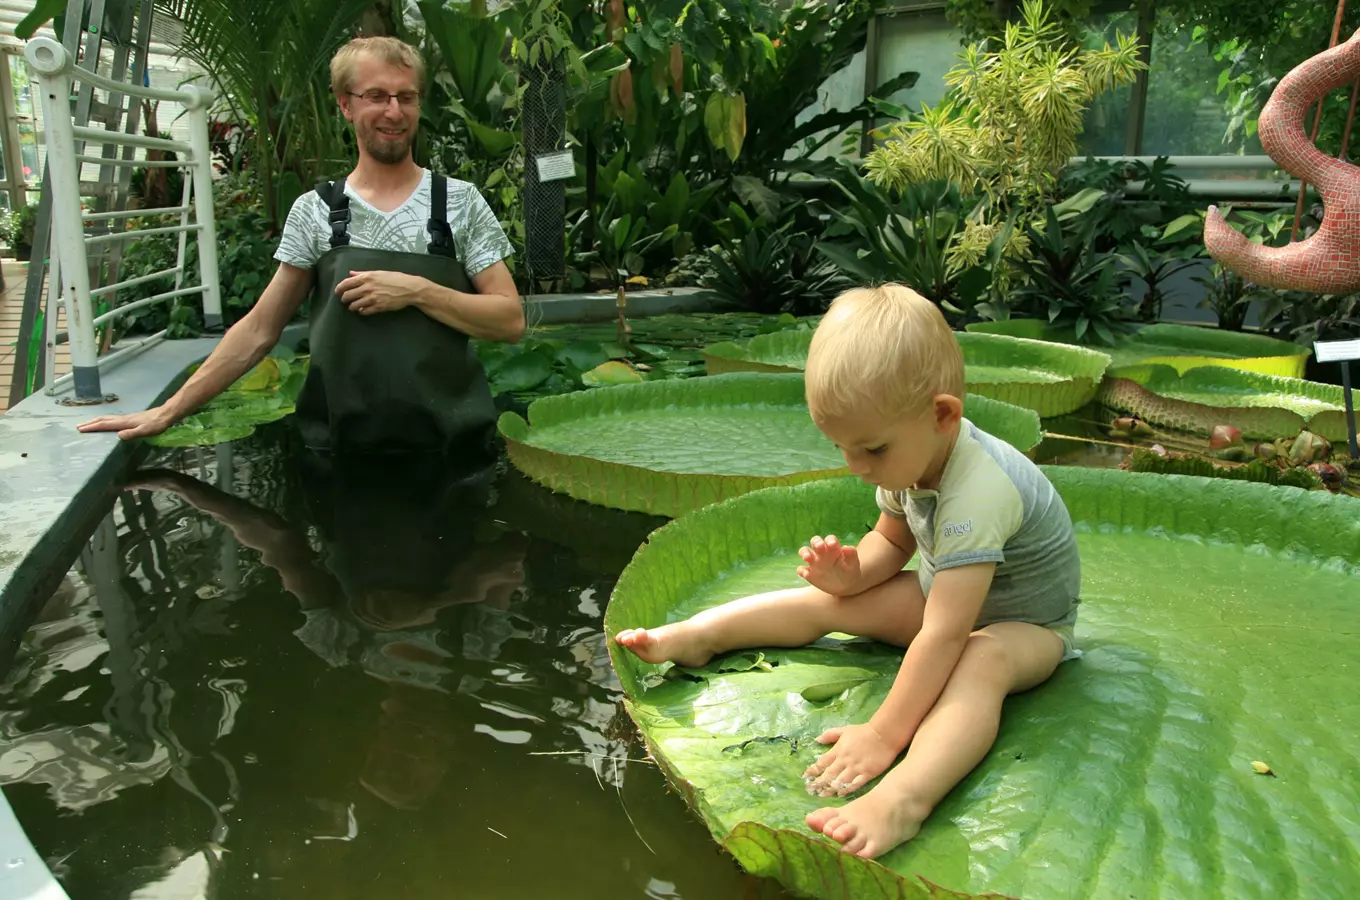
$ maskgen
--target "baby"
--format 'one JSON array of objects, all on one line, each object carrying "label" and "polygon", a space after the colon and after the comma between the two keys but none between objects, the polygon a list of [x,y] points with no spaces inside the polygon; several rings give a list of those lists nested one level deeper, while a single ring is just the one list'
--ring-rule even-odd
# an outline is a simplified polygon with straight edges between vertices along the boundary
[{"label": "baby", "polygon": [[[864,636],[907,649],[888,696],[869,721],[826,730],[817,741],[831,745],[804,773],[810,792],[823,797],[851,795],[885,772],[877,787],[844,805],[820,808],[806,816],[807,825],[861,857],[874,858],[911,839],[940,800],[983,759],[996,738],[1004,698],[1047,681],[1061,662],[1081,655],[1072,647],[1081,576],[1073,528],[1066,506],[1038,467],[1014,448],[963,419],[964,365],[960,347],[936,305],[901,285],[851,290],[837,298],[813,335],[806,368],[806,397],[814,423],[841,450],[851,472],[875,488],[880,515],[874,528],[854,547],[820,535],[801,548],[798,574],[808,586],[745,597],[660,628],[623,630],[614,639],[646,661],[701,665],[716,654],[754,646],[803,646],[833,631]],[[902,570],[919,551],[919,571]]]}]

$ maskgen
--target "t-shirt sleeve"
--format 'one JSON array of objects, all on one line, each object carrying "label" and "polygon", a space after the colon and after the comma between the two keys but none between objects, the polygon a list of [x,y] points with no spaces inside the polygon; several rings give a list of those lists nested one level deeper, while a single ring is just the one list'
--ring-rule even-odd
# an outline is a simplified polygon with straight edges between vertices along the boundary
[{"label": "t-shirt sleeve", "polygon": [[894,518],[902,519],[906,518],[905,510],[898,496],[879,486],[876,490],[876,502],[881,511]]},{"label": "t-shirt sleeve", "polygon": [[[469,186],[460,197],[450,196],[449,222],[461,222],[461,227],[455,230],[455,243],[465,271],[470,279],[495,263],[512,256],[513,248],[489,204],[475,187]],[[455,204],[463,205],[465,209],[459,210],[454,208]]]},{"label": "t-shirt sleeve", "polygon": [[315,204],[320,202],[320,198],[313,192],[306,192],[295,200],[286,219],[278,247],[274,256],[276,260],[304,269],[312,269],[323,254],[325,239],[316,216]]},{"label": "t-shirt sleeve", "polygon": [[1003,476],[948,496],[942,496],[937,507],[934,522],[934,550],[935,570],[939,570],[986,562],[1001,563],[1005,561],[1004,547],[1019,529],[1023,520],[1023,502],[1019,492],[1011,481]]}]

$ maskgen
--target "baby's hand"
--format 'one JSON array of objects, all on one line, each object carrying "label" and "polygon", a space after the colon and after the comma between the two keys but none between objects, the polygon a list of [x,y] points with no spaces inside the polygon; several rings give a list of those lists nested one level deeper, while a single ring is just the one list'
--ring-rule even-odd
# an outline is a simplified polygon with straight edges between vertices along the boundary
[{"label": "baby's hand", "polygon": [[852,546],[842,545],[836,536],[830,535],[824,539],[820,536],[814,536],[807,546],[800,548],[799,555],[805,564],[797,568],[797,574],[815,587],[831,595],[844,596],[855,592],[860,578],[860,566],[856,549]]}]

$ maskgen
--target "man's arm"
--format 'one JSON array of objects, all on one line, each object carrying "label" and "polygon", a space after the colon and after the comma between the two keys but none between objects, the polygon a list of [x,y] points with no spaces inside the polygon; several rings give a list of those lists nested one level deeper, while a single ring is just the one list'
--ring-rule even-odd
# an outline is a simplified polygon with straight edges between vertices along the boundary
[{"label": "man's arm", "polygon": [[472,278],[475,293],[466,293],[443,287],[423,278],[399,272],[381,271],[353,272],[336,286],[336,292],[352,311],[364,315],[392,312],[407,306],[415,307],[431,318],[475,338],[515,343],[523,336],[526,326],[522,301],[510,271],[503,261],[498,261]]},{"label": "man's arm", "polygon": [[925,608],[921,630],[911,642],[887,697],[868,723],[893,746],[900,748],[906,745],[939,697],[963,652],[993,580],[996,564],[987,561],[936,572]]},{"label": "man's arm", "polygon": [[228,387],[258,363],[278,341],[283,329],[309,294],[314,272],[281,262],[273,278],[253,308],[228,331],[204,363],[164,405],[133,414],[98,417],[77,426],[81,432],[116,431],[124,440],[160,434],[180,419],[191,414]]}]

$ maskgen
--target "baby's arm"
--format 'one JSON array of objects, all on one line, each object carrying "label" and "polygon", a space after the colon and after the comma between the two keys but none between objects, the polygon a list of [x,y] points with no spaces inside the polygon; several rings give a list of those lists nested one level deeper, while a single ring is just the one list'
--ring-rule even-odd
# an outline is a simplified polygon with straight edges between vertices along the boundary
[{"label": "baby's arm", "polygon": [[908,744],[922,721],[938,699],[961,656],[992,583],[996,563],[986,562],[952,568],[936,573],[925,608],[921,630],[909,646],[887,697],[868,723],[892,746],[899,750]]},{"label": "baby's arm", "polygon": [[841,545],[835,535],[814,538],[799,552],[804,564],[798,568],[798,575],[815,587],[837,596],[853,596],[883,583],[900,572],[916,551],[916,543],[904,519],[885,514],[881,514],[875,527],[855,546]]}]

